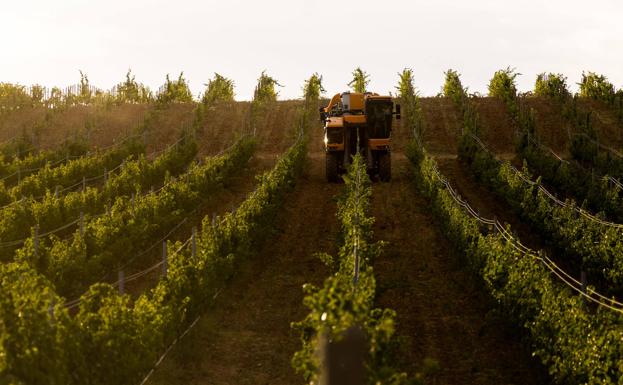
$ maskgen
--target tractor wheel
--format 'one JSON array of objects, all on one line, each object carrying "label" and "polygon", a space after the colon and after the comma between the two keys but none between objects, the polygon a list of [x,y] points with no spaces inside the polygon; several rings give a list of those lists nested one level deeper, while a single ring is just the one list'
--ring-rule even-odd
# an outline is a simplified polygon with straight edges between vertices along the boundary
[{"label": "tractor wheel", "polygon": [[391,158],[390,153],[379,154],[379,179],[382,181],[386,182],[391,180]]},{"label": "tractor wheel", "polygon": [[338,167],[337,154],[328,152],[326,154],[326,175],[327,181],[333,183],[338,182]]}]

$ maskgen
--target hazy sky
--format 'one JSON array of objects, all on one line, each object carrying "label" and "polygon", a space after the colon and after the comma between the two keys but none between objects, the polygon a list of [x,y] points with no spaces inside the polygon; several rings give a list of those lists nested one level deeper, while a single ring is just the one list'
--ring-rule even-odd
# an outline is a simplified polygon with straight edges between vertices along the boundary
[{"label": "hazy sky", "polygon": [[471,91],[486,92],[487,83],[495,70],[511,66],[524,75],[517,80],[521,91],[531,90],[537,73],[548,71],[564,73],[574,88],[584,69],[606,74],[617,87],[623,87],[623,2],[616,0],[572,1],[504,1],[500,0],[378,1],[265,0],[261,1],[223,0],[219,1],[99,0],[3,0],[0,4],[0,81],[63,86],[78,83],[80,69],[87,73],[92,84],[107,89],[123,79],[128,68],[132,68],[138,80],[157,90],[168,72],[174,77],[183,70],[196,95],[215,71],[235,80],[237,99],[250,99],[258,74],[264,69],[284,85],[280,90],[280,98],[300,97],[303,81],[316,71],[323,75],[325,87],[330,95],[345,90],[353,69],[359,65],[371,75],[370,90],[384,93],[394,90],[398,72],[407,67],[414,68],[417,87],[424,96],[438,93],[443,82],[443,71],[452,68],[461,72],[463,82]]}]

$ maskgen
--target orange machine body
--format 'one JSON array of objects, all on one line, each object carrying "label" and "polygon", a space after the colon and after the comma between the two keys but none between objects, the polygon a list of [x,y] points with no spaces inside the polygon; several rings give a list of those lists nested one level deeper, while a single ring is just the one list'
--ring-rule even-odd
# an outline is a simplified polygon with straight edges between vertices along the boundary
[{"label": "orange machine body", "polygon": [[381,180],[389,180],[391,173],[390,153],[391,135],[393,116],[400,119],[400,107],[396,104],[396,112],[394,112],[394,104],[390,96],[383,96],[373,93],[354,93],[346,92],[333,96],[326,107],[320,109],[321,118],[324,122],[325,139],[324,139],[327,158],[327,180],[332,181],[337,180],[339,175],[344,173],[353,155],[360,153],[366,158],[368,169],[372,175],[378,175]]}]

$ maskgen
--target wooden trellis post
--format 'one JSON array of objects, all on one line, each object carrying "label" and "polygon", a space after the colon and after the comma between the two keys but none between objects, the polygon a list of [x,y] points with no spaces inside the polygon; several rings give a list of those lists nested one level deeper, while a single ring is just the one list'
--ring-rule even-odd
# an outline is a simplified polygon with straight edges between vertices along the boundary
[{"label": "wooden trellis post", "polygon": [[125,292],[125,277],[124,272],[122,269],[118,271],[118,278],[119,288],[119,292],[122,296]]},{"label": "wooden trellis post", "polygon": [[343,338],[338,341],[330,341],[326,335],[322,337],[321,347],[322,361],[322,369],[320,377],[320,385],[362,385],[365,383],[364,378],[364,361],[366,346],[365,337],[362,331],[357,327],[352,327],[344,333]]}]

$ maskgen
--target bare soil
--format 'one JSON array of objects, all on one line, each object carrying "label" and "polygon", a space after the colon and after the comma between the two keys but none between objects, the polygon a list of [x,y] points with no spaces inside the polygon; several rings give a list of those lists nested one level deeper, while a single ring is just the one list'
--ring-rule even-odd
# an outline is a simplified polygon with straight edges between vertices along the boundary
[{"label": "bare soil", "polygon": [[512,231],[518,235],[518,237],[524,245],[534,250],[546,249],[546,245],[537,234],[533,232],[530,226],[521,221],[514,211],[505,202],[483,185],[478,182],[472,177],[471,172],[467,166],[463,164],[457,159],[437,159],[437,164],[440,171],[458,193],[463,198],[481,215],[487,218],[500,220],[500,222],[510,224]]},{"label": "bare soil", "polygon": [[[258,147],[247,165],[236,175],[226,180],[222,190],[209,197],[204,202],[196,211],[188,216],[188,221],[173,232],[169,238],[171,240],[187,240],[194,226],[199,228],[204,217],[211,217],[224,214],[235,209],[257,187],[257,176],[271,169],[281,153],[270,150],[265,144],[263,149],[261,135],[258,139]],[[210,114],[203,132],[198,139],[200,148],[199,156],[211,156],[226,149],[236,140],[237,134],[232,130],[228,137],[230,142],[209,140],[220,133],[226,132],[236,124],[242,124],[249,103],[227,103],[221,104],[214,108],[214,115]],[[265,116],[275,117],[274,110],[278,107],[283,116],[279,119],[272,120],[262,117],[258,124],[259,132],[269,131],[279,135],[280,131],[288,129],[296,125],[297,109],[297,104],[282,105],[276,104],[267,109]],[[128,284],[128,292],[139,294],[156,283],[161,273],[157,270],[141,279]],[[153,251],[153,258],[143,258],[143,263],[130,265],[126,274],[138,272],[159,261],[161,253],[160,248],[156,247]],[[106,279],[114,281],[116,277],[111,276]],[[288,146],[294,142],[294,138],[287,138],[291,141]]]},{"label": "bare soil", "polygon": [[424,377],[426,384],[546,384],[542,369],[521,344],[516,330],[505,322],[486,293],[479,280],[469,273],[443,233],[439,229],[430,211],[428,202],[415,189],[408,160],[398,158],[395,163],[394,176],[390,183],[374,184],[373,189],[373,213],[376,219],[374,229],[376,238],[390,242],[374,265],[378,288],[377,306],[392,308],[397,311],[397,335],[405,342],[401,361],[406,371],[411,374],[422,372],[425,359],[437,361],[439,369]]},{"label": "bare soil", "polygon": [[278,217],[276,234],[259,250],[257,256],[246,264],[220,295],[212,309],[208,309],[198,324],[157,370],[150,383],[155,384],[289,384],[302,383],[302,378],[292,371],[290,361],[293,353],[301,347],[298,337],[290,328],[291,322],[303,319],[307,312],[302,303],[303,298],[302,285],[308,283],[319,285],[329,273],[319,259],[314,256],[315,252],[335,252],[336,236],[339,230],[335,214],[336,207],[333,197],[339,190],[339,186],[325,183],[322,157],[312,156],[308,170],[286,202],[283,211]]},{"label": "bare soil", "polygon": [[148,105],[140,104],[124,104],[119,106],[112,106],[108,109],[99,107],[87,106],[76,106],[56,111],[51,111],[41,107],[21,109],[5,116],[0,119],[0,141],[4,141],[19,135],[25,134],[30,137],[35,136],[35,144],[42,149],[51,149],[66,140],[85,136],[89,130],[89,143],[94,147],[104,147],[110,145],[116,140],[125,136],[133,130],[140,122],[148,109]]},{"label": "bare soil", "polygon": [[603,102],[587,98],[578,98],[577,104],[580,111],[586,112],[590,111],[591,115],[591,123],[597,132],[597,137],[607,146],[619,151],[623,149],[623,125],[619,121],[614,109]]},{"label": "bare soil", "polygon": [[[413,186],[410,165],[404,154],[411,133],[398,123],[393,131],[393,181],[373,184],[373,214],[376,218],[375,238],[389,242],[382,256],[374,262],[378,288],[377,305],[397,310],[397,333],[403,344],[399,364],[411,375],[425,370],[425,360],[437,362],[439,368],[426,376],[426,384],[546,384],[548,380],[541,365],[533,359],[520,341],[519,330],[507,324],[477,278],[464,267],[461,253],[454,250],[435,222],[426,200]],[[226,286],[192,331],[171,351],[150,380],[150,384],[294,384],[304,381],[290,366],[291,355],[300,348],[299,337],[290,329],[291,322],[301,320],[307,313],[301,288],[304,283],[320,284],[329,274],[314,252],[336,253],[339,225],[336,216],[335,196],[342,190],[342,185],[326,183],[324,173],[324,152],[321,126],[313,128],[307,168],[278,215],[275,231],[258,250],[254,258],[242,263],[237,274]],[[481,214],[508,222],[528,247],[543,248],[539,238],[487,190],[471,179],[456,159],[458,140],[461,130],[460,117],[450,100],[443,98],[422,98],[425,121],[424,139],[430,152],[437,156],[441,171]],[[223,213],[238,205],[256,185],[255,175],[271,167],[277,157],[291,144],[296,132],[298,100],[274,103],[259,117],[255,129],[259,142],[258,150],[247,169],[227,183],[224,191],[213,197],[179,233],[180,238],[204,216]],[[214,154],[228,147],[249,125],[249,102],[219,104],[211,111],[199,139],[202,156]],[[514,127],[502,102],[491,98],[476,99],[484,129],[481,137],[501,157],[514,157]],[[163,114],[151,141],[154,149],[176,141],[183,123],[193,119],[189,106],[180,105],[168,114]],[[103,118],[92,132],[93,141],[102,146],[135,125],[135,117],[142,113],[137,106],[116,117]],[[126,286],[130,292],[139,293],[158,279],[156,274],[145,281]],[[75,110],[76,124],[57,129],[62,133],[84,127],[83,112]],[[49,143],[64,134],[50,134]],[[23,117],[24,126],[31,121]]]},{"label": "bare soil", "polygon": [[287,100],[266,105],[257,118],[255,127],[251,127],[251,104],[247,102],[241,102],[223,103],[213,107],[209,113],[202,131],[200,141],[200,148],[203,153],[214,153],[222,150],[228,146],[243,132],[255,132],[258,142],[258,151],[262,153],[282,153],[295,141],[298,125],[297,118],[299,114],[297,107],[302,106],[303,102],[296,100]]},{"label": "bare soil", "polygon": [[[320,285],[330,272],[314,254],[318,252],[335,253],[339,226],[337,221],[335,196],[341,189],[340,185],[326,183],[324,172],[324,153],[318,151],[319,146],[312,144],[306,171],[290,194],[276,220],[276,231],[258,251],[256,256],[242,265],[240,270],[191,332],[166,358],[150,380],[150,384],[294,384],[303,382],[290,365],[292,355],[301,347],[299,337],[291,328],[291,322],[303,319],[308,312],[303,303],[302,285],[306,283]],[[270,132],[278,137],[292,126],[292,120],[282,114]],[[315,127],[312,133],[312,143],[322,141],[322,129]],[[275,146],[286,146],[286,142],[280,143],[283,139],[275,137]],[[268,140],[262,149],[274,148]]]},{"label": "bare soil", "polygon": [[[505,323],[479,282],[462,266],[460,254],[455,253],[435,223],[426,201],[412,186],[409,164],[401,151],[394,154],[394,178],[392,182],[373,185],[373,213],[377,220],[375,227],[376,238],[390,242],[383,255],[374,264],[379,287],[378,306],[394,308],[398,313],[398,335],[405,343],[401,365],[411,374],[422,371],[425,359],[433,359],[440,368],[427,376],[428,384],[547,384],[542,369],[520,343],[517,330]],[[302,303],[301,284],[308,282],[319,284],[329,273],[312,254],[317,251],[334,253],[339,225],[336,220],[334,196],[342,187],[326,183],[324,177],[324,157],[319,144],[317,151],[311,151],[308,171],[286,203],[278,221],[278,231],[258,253],[257,259],[250,260],[223,291],[214,305],[180,345],[173,350],[150,381],[154,384],[184,383],[189,384],[290,384],[303,382],[289,366],[292,354],[301,344],[290,328],[290,322],[302,319],[307,312]],[[449,134],[439,147],[441,153],[456,152],[456,143]],[[399,149],[407,143],[408,135],[395,127],[394,142]],[[439,129],[457,127],[450,117]],[[321,141],[321,130],[316,130],[314,141]]]},{"label": "bare soil", "polygon": [[[239,174],[226,180],[222,189],[206,199],[204,203],[198,207],[196,212],[188,215],[185,223],[174,230],[166,239],[172,241],[186,241],[192,232],[193,227],[200,229],[203,218],[223,215],[239,206],[257,186],[257,176],[273,167],[276,161],[276,157],[253,157]],[[125,287],[127,292],[135,296],[156,285],[161,276],[161,272],[158,268],[152,273],[132,282],[128,282]],[[126,276],[141,271],[158,262],[161,257],[161,248],[156,245],[150,253],[150,258],[143,258],[140,263],[134,263],[126,268]],[[113,282],[118,278],[111,273],[104,281]]]},{"label": "bare soil", "polygon": [[462,126],[460,122],[460,114],[454,104],[449,98],[441,97],[436,97],[432,98],[420,98],[425,125],[423,131],[423,139],[427,146],[427,150],[433,155],[440,156],[451,154],[456,154],[458,146],[458,139],[461,134]]},{"label": "bare soil", "polygon": [[549,147],[561,157],[569,157],[568,149],[570,134],[574,129],[571,125],[562,115],[562,109],[558,102],[549,98],[532,96],[525,98],[525,107],[533,110],[535,115],[536,131],[536,135],[543,144]]},{"label": "bare soil", "polygon": [[502,100],[492,97],[473,98],[474,104],[477,109],[480,118],[481,126],[480,138],[488,145],[490,149],[500,157],[505,159],[514,157],[515,149],[515,140],[517,127],[512,120]]}]

